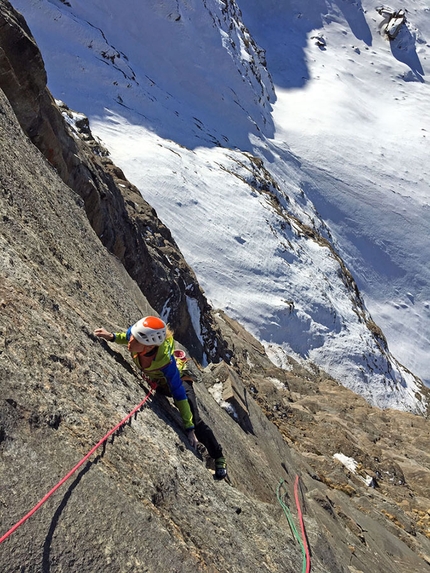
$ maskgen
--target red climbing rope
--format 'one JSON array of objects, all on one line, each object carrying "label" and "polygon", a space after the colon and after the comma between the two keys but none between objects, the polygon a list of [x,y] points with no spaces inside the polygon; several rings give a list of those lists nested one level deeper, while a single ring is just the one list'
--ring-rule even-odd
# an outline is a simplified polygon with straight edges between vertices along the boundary
[{"label": "red climbing rope", "polygon": [[154,390],[151,389],[140,404],[135,407],[126,417],[113,428],[88,452],[73,469],[52,488],[29,512],[6,533],[0,538],[0,544],[5,540],[36,512],[49,498],[49,497],[75,473],[77,469],[81,467],[99,447],[107,441],[109,437],[125,424],[128,420],[140,410],[151,395]]},{"label": "red climbing rope", "polygon": [[299,479],[299,475],[296,475],[294,487],[294,492],[296,505],[299,519],[302,538],[303,544],[305,550],[306,560],[306,573],[310,573],[311,560],[309,548],[306,535],[303,516],[301,508],[300,503],[298,492]]}]

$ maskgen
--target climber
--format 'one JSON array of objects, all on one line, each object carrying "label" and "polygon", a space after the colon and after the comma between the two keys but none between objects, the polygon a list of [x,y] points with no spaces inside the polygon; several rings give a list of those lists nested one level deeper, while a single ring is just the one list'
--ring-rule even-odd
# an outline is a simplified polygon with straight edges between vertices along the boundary
[{"label": "climber", "polygon": [[103,328],[99,328],[94,331],[95,335],[108,341],[120,344],[127,344],[134,362],[141,371],[143,378],[152,388],[165,395],[173,397],[174,402],[180,413],[191,447],[195,449],[199,442],[205,446],[209,454],[215,461],[215,479],[220,480],[227,476],[227,468],[222,449],[212,431],[200,417],[193,385],[194,380],[191,371],[187,368],[185,360],[176,361],[174,354],[174,342],[173,333],[162,319],[154,316],[149,316],[141,319],[124,332],[111,333]]}]

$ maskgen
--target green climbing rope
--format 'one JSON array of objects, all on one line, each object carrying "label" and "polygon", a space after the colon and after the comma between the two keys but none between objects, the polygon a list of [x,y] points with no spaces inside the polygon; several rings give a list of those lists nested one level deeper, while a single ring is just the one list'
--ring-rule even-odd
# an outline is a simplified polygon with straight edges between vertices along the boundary
[{"label": "green climbing rope", "polygon": [[294,536],[299,544],[300,545],[303,557],[302,568],[302,573],[305,573],[307,568],[307,556],[305,547],[300,535],[297,530],[291,513],[288,507],[283,500],[280,492],[281,488],[285,483],[283,479],[280,479],[276,491],[277,499],[283,510],[285,514],[291,530]]}]

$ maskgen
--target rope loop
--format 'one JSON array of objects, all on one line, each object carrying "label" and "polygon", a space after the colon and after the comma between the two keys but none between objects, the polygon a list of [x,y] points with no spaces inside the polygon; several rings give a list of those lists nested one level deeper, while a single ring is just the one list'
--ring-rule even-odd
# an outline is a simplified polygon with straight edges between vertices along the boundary
[{"label": "rope loop", "polygon": [[285,488],[284,498],[288,493],[286,489],[285,482],[281,477],[276,490],[277,499],[285,514],[293,535],[299,544],[301,548],[303,558],[302,561],[302,573],[309,573],[310,571],[311,561],[310,554],[301,507],[298,493],[299,479],[299,475],[296,475],[294,487],[294,493],[296,506],[300,525],[301,535],[299,533],[295,525],[291,512],[289,508],[282,498],[281,493],[281,487]]}]

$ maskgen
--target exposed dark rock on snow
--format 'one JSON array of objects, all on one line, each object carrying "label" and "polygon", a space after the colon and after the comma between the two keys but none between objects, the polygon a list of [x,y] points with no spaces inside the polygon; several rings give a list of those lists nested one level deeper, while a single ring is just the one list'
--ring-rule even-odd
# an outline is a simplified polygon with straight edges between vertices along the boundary
[{"label": "exposed dark rock on snow", "polygon": [[[274,367],[257,341],[223,313],[206,310],[207,340],[223,340],[232,353],[231,365],[195,366],[200,375],[196,387],[202,411],[224,445],[229,464],[230,482],[215,482],[203,459],[188,448],[178,417],[167,405],[167,399],[155,398],[111,444],[95,455],[0,547],[0,570],[5,573],[103,572],[295,572],[301,568],[302,556],[274,494],[280,478],[284,479],[288,496],[285,500],[295,517],[293,486],[296,475],[301,475],[301,498],[314,573],[424,573],[430,566],[430,472],[428,420],[400,412],[376,410],[315,368],[309,371],[292,362],[289,372]],[[6,0],[0,6],[0,157],[1,218],[0,345],[0,536],[26,513],[116,424],[144,397],[146,391],[123,349],[97,340],[91,332],[98,325],[121,329],[142,314],[154,311],[154,301],[162,300],[158,284],[168,299],[175,271],[162,255],[166,248],[189,281],[196,281],[167,232],[140,196],[108,160],[95,161],[83,143],[70,138],[60,113],[46,89],[42,61],[28,29]],[[242,419],[231,417],[214,399],[209,390],[224,380],[229,370],[244,411]],[[148,280],[142,284],[132,272],[138,261],[122,253],[128,240],[141,247],[134,252],[147,257]],[[338,452],[359,463],[354,473],[332,456]],[[138,239],[145,224],[153,230],[153,241]],[[49,164],[34,143],[52,151]],[[373,476],[376,488],[368,487],[360,477]],[[116,234],[120,225],[127,226],[128,237]]]},{"label": "exposed dark rock on snow", "polygon": [[394,40],[397,36],[402,26],[406,21],[406,12],[404,9],[394,10],[388,7],[384,6],[380,6],[375,9],[380,15],[384,17],[384,21],[382,26],[384,32],[390,40]]}]

